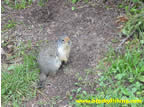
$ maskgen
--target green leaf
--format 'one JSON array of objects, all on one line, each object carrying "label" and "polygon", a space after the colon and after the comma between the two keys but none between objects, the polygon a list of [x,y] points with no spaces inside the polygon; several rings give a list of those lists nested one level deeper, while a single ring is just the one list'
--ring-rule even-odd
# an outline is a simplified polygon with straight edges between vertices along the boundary
[{"label": "green leaf", "polygon": [[10,1],[8,0],[4,0],[5,4],[9,4]]},{"label": "green leaf", "polygon": [[75,7],[72,7],[72,11],[76,10],[75,9]]},{"label": "green leaf", "polygon": [[74,4],[79,0],[72,0],[72,3]]},{"label": "green leaf", "polygon": [[135,3],[139,2],[139,0],[131,0]]},{"label": "green leaf", "polygon": [[139,76],[138,79],[139,81],[144,82],[144,76]]},{"label": "green leaf", "polygon": [[69,96],[69,98],[71,101],[73,97],[71,96]]},{"label": "green leaf", "polygon": [[16,66],[12,65],[8,67],[8,71],[15,69],[15,67]]},{"label": "green leaf", "polygon": [[78,94],[80,92],[82,88],[78,88],[77,91]]},{"label": "green leaf", "polygon": [[144,40],[140,40],[140,43],[143,44],[144,44]]},{"label": "green leaf", "polygon": [[119,8],[123,8],[123,5],[121,4],[120,3]]},{"label": "green leaf", "polygon": [[124,74],[117,74],[115,77],[116,79],[120,80],[126,75]]},{"label": "green leaf", "polygon": [[87,3],[88,3],[89,0],[83,0]]},{"label": "green leaf", "polygon": [[87,95],[87,92],[85,91],[82,92],[84,93],[82,94]]},{"label": "green leaf", "polygon": [[124,28],[123,30],[122,28],[122,32],[124,35],[128,35],[128,31]]},{"label": "green leaf", "polygon": [[124,88],[121,88],[122,93],[125,95],[129,96],[129,92],[128,89]]},{"label": "green leaf", "polygon": [[129,7],[130,6],[125,6],[125,10],[128,11]]},{"label": "green leaf", "polygon": [[132,92],[135,93],[137,90],[137,88],[132,88]]}]

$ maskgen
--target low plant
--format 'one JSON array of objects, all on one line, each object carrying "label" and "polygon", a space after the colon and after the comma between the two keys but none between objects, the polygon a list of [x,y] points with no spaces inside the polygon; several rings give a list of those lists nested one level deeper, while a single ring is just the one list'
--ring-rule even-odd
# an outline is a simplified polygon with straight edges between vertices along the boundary
[{"label": "low plant", "polygon": [[4,25],[4,29],[10,29],[16,26],[16,22],[13,20],[8,20],[8,23]]},{"label": "low plant", "polygon": [[140,39],[144,39],[144,8],[142,8],[139,13],[135,14],[136,15],[129,14],[128,17],[128,22],[126,23],[125,24],[122,30],[122,33],[127,36],[134,35],[140,36],[139,37]]},{"label": "low plant", "polygon": [[31,5],[32,4],[32,0],[13,0],[15,1],[8,0],[4,0],[4,2],[7,6],[8,5],[13,8],[18,9],[22,9],[26,8],[27,5]]},{"label": "low plant", "polygon": [[47,0],[39,0],[38,4],[40,5],[38,6],[44,6],[45,3],[49,1]]},{"label": "low plant", "polygon": [[7,68],[8,69],[3,71],[3,68],[2,71],[1,88],[2,101],[2,105],[5,106],[17,106],[21,105],[23,101],[28,101],[28,100],[36,95],[37,88],[36,87],[39,73],[38,65],[37,64],[36,57],[32,51],[27,52],[27,49],[31,49],[29,43],[24,47],[23,45],[18,46],[16,50],[18,54],[17,53],[15,57],[21,57],[22,59],[21,63],[12,64]]}]

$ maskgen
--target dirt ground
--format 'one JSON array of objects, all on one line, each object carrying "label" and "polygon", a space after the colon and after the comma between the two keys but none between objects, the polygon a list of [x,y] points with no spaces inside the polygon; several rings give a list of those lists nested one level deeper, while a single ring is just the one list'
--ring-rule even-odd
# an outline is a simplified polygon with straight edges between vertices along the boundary
[{"label": "dirt ground", "polygon": [[[45,89],[40,92],[44,94],[39,94],[34,98],[30,101],[26,102],[27,107],[31,107],[33,103],[34,105],[41,101],[44,102],[49,102],[49,100],[56,97],[56,96],[60,96],[60,100],[56,101],[56,105],[63,107],[68,104],[69,100],[66,96],[69,91],[70,93],[72,89],[77,89],[78,87],[74,85],[78,80],[75,74],[79,73],[83,77],[85,74],[84,70],[96,67],[99,61],[107,51],[110,45],[116,45],[111,42],[117,35],[117,31],[116,17],[120,14],[117,9],[113,8],[112,9],[113,5],[111,5],[111,8],[106,8],[103,3],[98,3],[91,1],[93,5],[86,4],[82,2],[75,4],[76,10],[72,11],[71,7],[74,6],[70,2],[59,0],[50,0],[42,7],[38,7],[40,6],[34,4],[26,9],[20,10],[11,10],[8,8],[2,15],[2,25],[4,25],[7,20],[11,18],[18,22],[23,22],[18,24],[17,24],[15,29],[7,32],[2,32],[2,38],[9,36],[15,36],[17,41],[17,42],[31,40],[33,44],[37,41],[42,40],[54,41],[60,36],[64,34],[68,35],[72,41],[72,49],[69,62],[66,66],[65,64],[63,68],[55,77],[48,77]],[[88,87],[83,87],[82,86],[83,90],[88,90],[90,94],[95,89],[91,89]],[[88,78],[88,81],[98,76],[93,75]]]}]

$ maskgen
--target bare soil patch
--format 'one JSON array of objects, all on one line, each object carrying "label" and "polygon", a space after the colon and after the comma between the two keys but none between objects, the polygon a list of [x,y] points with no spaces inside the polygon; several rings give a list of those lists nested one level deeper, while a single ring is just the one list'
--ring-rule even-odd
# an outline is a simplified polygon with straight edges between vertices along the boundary
[{"label": "bare soil patch", "polygon": [[[13,35],[16,39],[17,42],[31,40],[33,44],[37,41],[42,40],[55,41],[58,36],[65,34],[71,38],[72,42],[72,51],[70,57],[69,63],[63,67],[63,69],[58,73],[56,77],[47,77],[47,83],[45,89],[41,90],[42,94],[38,94],[35,98],[30,101],[26,102],[27,107],[31,107],[33,103],[34,105],[41,101],[45,102],[49,102],[53,98],[60,95],[60,100],[55,100],[57,104],[55,105],[60,105],[63,107],[68,104],[69,100],[65,95],[73,89],[79,88],[74,85],[79,80],[76,76],[77,73],[80,73],[81,77],[85,75],[84,70],[95,67],[103,56],[107,51],[109,45],[112,45],[112,39],[117,36],[117,26],[115,22],[116,18],[118,14],[117,10],[113,8],[105,8],[101,5],[91,6],[87,4],[80,2],[75,6],[78,7],[83,6],[72,12],[72,3],[60,0],[49,0],[47,4],[46,3],[44,7],[40,7],[34,4],[31,6],[23,10],[9,10],[2,13],[2,26],[9,18],[13,18],[16,22],[22,22],[22,24],[17,24],[15,28],[6,32],[2,32],[2,38]],[[88,90],[90,92],[94,90],[87,87],[83,87],[84,90]],[[87,78],[90,80],[98,76],[94,75]]]}]

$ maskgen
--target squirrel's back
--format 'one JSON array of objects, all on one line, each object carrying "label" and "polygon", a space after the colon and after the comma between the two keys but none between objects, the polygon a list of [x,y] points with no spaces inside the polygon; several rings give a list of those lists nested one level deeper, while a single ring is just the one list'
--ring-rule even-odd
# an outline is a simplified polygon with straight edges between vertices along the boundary
[{"label": "squirrel's back", "polygon": [[48,45],[41,48],[39,53],[38,60],[39,65],[41,72],[46,73],[44,74],[48,74],[52,72],[56,72],[59,68],[61,66],[61,62],[57,56],[56,53],[57,50],[56,45],[55,43],[48,43]]},{"label": "squirrel's back", "polygon": [[58,40],[57,42],[48,42],[48,44],[43,46],[40,50],[38,57],[38,62],[40,69],[40,83],[46,79],[47,75],[55,75],[58,70],[60,67],[62,63],[63,62],[67,63],[69,56],[71,48],[71,41],[69,37],[67,36],[61,36]]}]

